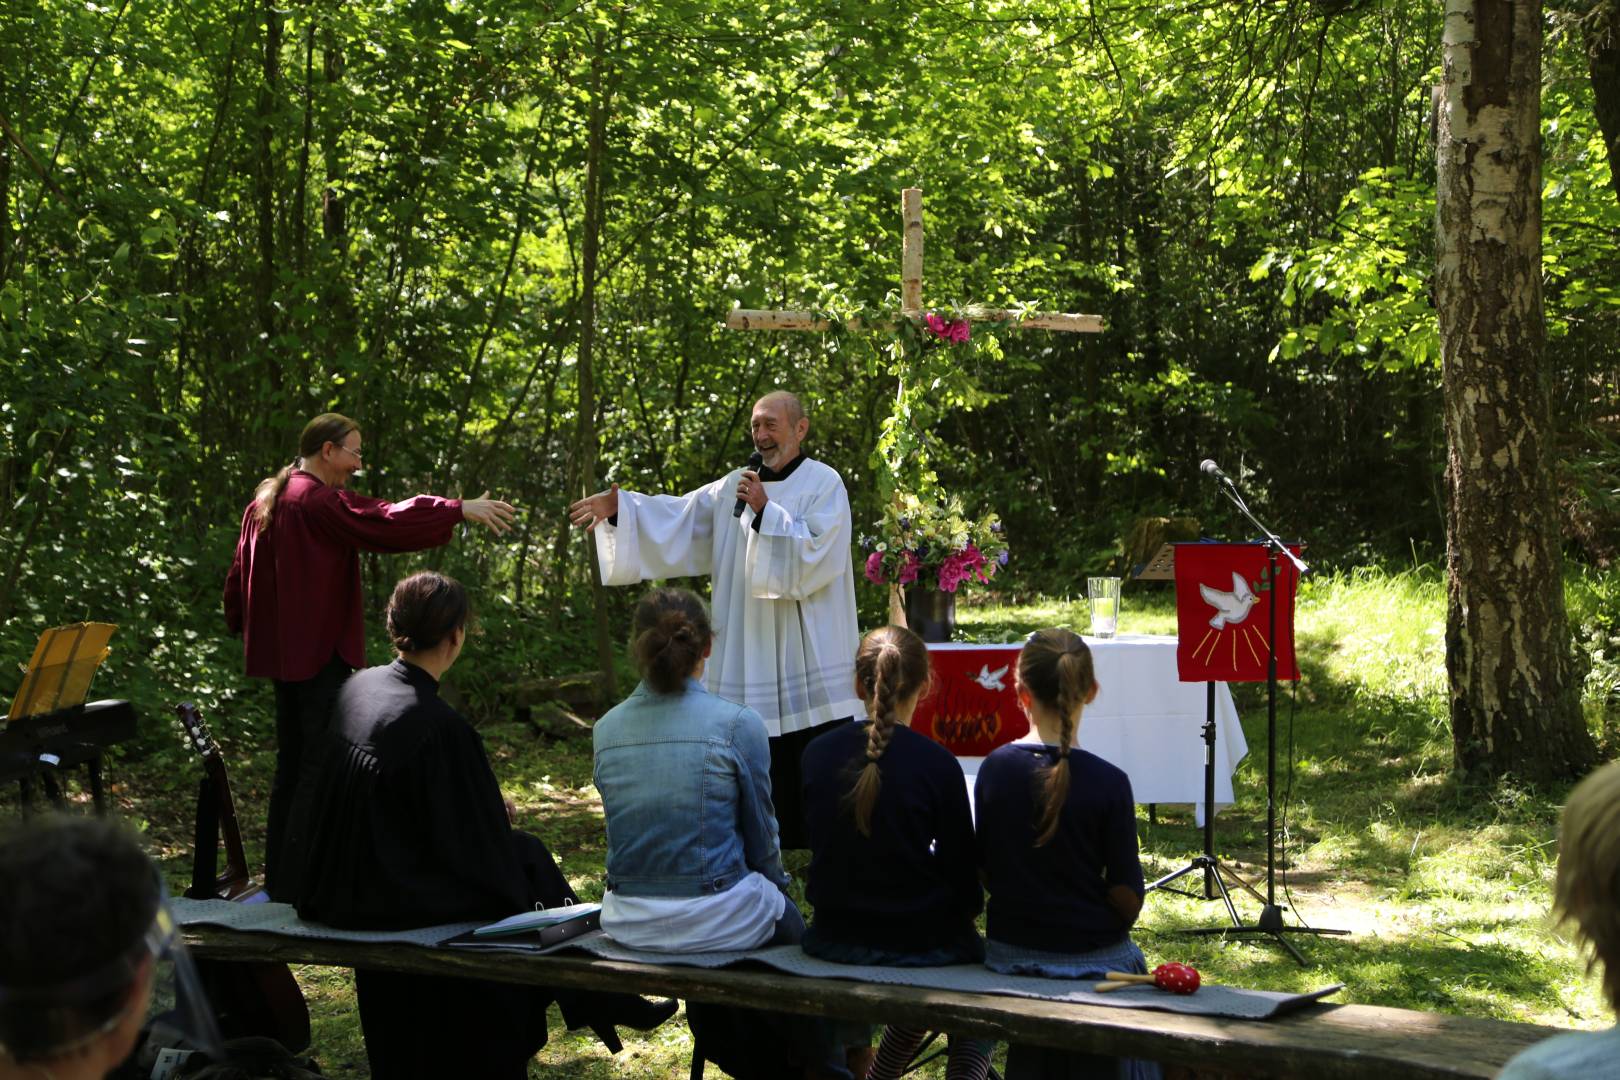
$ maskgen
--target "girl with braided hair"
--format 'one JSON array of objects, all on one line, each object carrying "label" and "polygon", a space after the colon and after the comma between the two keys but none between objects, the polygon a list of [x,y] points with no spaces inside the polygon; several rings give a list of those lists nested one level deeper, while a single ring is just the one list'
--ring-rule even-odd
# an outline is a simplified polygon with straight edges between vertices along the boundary
[{"label": "girl with braided hair", "polygon": [[[999,972],[1059,978],[1095,978],[1108,971],[1147,972],[1146,960],[1128,934],[1143,904],[1144,880],[1138,855],[1134,800],[1126,773],[1075,744],[1083,710],[1099,693],[1089,648],[1079,635],[1059,627],[1032,633],[1020,653],[1016,678],[1017,699],[1030,721],[1032,737],[993,750],[980,768],[975,786],[978,850],[988,894],[986,965]],[[1157,1064],[1010,1045],[1006,1080],[1044,1080],[1117,1075],[1142,1080],[1160,1075]]]},{"label": "girl with braided hair", "polygon": [[[865,705],[866,721],[841,727],[815,739],[804,752],[803,769],[805,824],[812,854],[805,895],[814,906],[814,921],[801,944],[807,953],[829,961],[854,964],[920,967],[979,962],[984,948],[973,924],[983,904],[975,860],[972,817],[961,767],[948,749],[909,728],[911,716],[930,682],[929,657],[921,638],[906,628],[888,626],[865,636],[855,658],[855,691]],[[898,1076],[923,1039],[924,1031],[888,1027],[870,1071],[869,1029],[845,1033],[844,1044],[862,1047],[848,1056],[855,1075],[880,1080]],[[948,1078],[984,1078],[989,1067],[990,1042],[952,1037]]]}]

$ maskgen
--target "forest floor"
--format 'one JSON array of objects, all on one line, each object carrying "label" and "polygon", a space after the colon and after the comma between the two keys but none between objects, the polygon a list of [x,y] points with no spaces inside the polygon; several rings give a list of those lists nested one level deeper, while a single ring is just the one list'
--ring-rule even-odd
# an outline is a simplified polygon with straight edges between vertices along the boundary
[{"label": "forest floor", "polygon": [[[1347,937],[1292,936],[1311,964],[1303,968],[1270,941],[1175,936],[1174,930],[1222,924],[1220,904],[1162,893],[1150,895],[1134,935],[1153,963],[1173,959],[1193,963],[1208,981],[1286,991],[1344,983],[1337,1000],[1595,1029],[1613,1021],[1574,943],[1548,918],[1558,810],[1565,791],[1468,787],[1451,778],[1443,661],[1444,588],[1437,574],[1416,572],[1326,578],[1305,584],[1298,604],[1300,684],[1285,691],[1278,712],[1279,807],[1283,820],[1278,898],[1294,921],[1352,931]],[[580,895],[600,897],[604,851],[601,805],[591,781],[589,731],[567,734],[514,720],[481,726],[498,777],[519,808],[519,825],[543,836]],[[195,768],[178,767],[175,753],[147,749],[114,766],[115,792],[123,813],[142,827],[176,888],[187,882]],[[609,1055],[591,1036],[563,1033],[553,1011],[552,1040],[531,1068],[531,1076],[649,1078],[685,1075],[691,1038],[681,1018]],[[1253,881],[1264,877],[1266,714],[1262,685],[1233,687],[1250,752],[1234,777],[1237,804],[1217,817],[1217,852]],[[349,972],[308,967],[296,969],[314,1016],[314,1054],[331,1077],[368,1075]],[[257,722],[221,734],[255,860],[274,753],[265,724]],[[1084,625],[1084,602],[1057,601],[962,609],[961,632],[966,639],[1004,640],[1044,625]],[[1190,806],[1160,805],[1155,823],[1138,809],[1143,869],[1150,879],[1183,864],[1203,842]],[[1124,600],[1122,632],[1175,632],[1169,593],[1130,585]],[[1572,619],[1614,610],[1620,576],[1572,578]],[[1606,757],[1615,753],[1620,715],[1592,706],[1590,718]],[[268,716],[270,687],[254,685],[242,695],[244,711]],[[789,853],[788,868],[801,882],[807,855]],[[1252,921],[1257,905],[1239,894],[1239,909]]]}]

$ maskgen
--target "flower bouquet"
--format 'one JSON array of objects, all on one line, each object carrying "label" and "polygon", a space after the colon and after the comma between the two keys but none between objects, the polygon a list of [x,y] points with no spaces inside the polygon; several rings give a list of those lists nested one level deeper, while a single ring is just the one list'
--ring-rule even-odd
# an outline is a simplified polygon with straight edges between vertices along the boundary
[{"label": "flower bouquet", "polygon": [[977,519],[968,518],[959,496],[941,494],[928,500],[910,492],[897,492],[886,510],[877,535],[860,538],[862,547],[868,551],[864,571],[866,579],[876,585],[918,586],[954,594],[965,584],[987,584],[1009,555],[1002,539],[1002,524],[994,512]]}]

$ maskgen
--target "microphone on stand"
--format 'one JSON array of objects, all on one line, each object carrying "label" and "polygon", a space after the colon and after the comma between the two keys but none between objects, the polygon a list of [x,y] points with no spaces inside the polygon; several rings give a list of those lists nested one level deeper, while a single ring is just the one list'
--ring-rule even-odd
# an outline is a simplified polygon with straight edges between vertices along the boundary
[{"label": "microphone on stand", "polygon": [[[763,459],[761,454],[757,449],[749,456],[747,468],[752,471],[756,471],[763,465]],[[740,496],[736,501],[733,512],[733,518],[740,518],[746,503]]]},{"label": "microphone on stand", "polygon": [[1213,459],[1204,459],[1200,465],[1200,470],[1205,474],[1220,482],[1224,482],[1228,484],[1232,483],[1231,479],[1221,470]]}]

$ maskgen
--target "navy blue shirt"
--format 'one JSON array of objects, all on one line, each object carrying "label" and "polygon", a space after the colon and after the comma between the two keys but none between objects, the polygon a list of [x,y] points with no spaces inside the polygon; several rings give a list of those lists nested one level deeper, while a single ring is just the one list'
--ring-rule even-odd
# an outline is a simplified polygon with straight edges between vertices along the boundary
[{"label": "navy blue shirt", "polygon": [[996,749],[981,765],[975,788],[978,849],[989,894],[987,936],[994,941],[1053,952],[1085,952],[1118,943],[1130,928],[1106,899],[1113,886],[1126,885],[1142,896],[1145,886],[1138,854],[1134,802],[1127,774],[1102,758],[1078,748],[1069,750],[1070,786],[1055,835],[1044,846],[1034,846],[1044,770],[1054,759],[1055,747],[1015,742]]},{"label": "navy blue shirt", "polygon": [[935,949],[969,934],[984,901],[977,874],[972,818],[963,771],[953,755],[941,745],[903,726],[896,729],[880,762],[882,782],[872,817],[870,838],[856,829],[849,793],[866,759],[867,722],[844,724],[810,742],[802,757],[805,824],[812,854],[805,893],[813,907],[817,935],[852,943],[907,951]]}]

